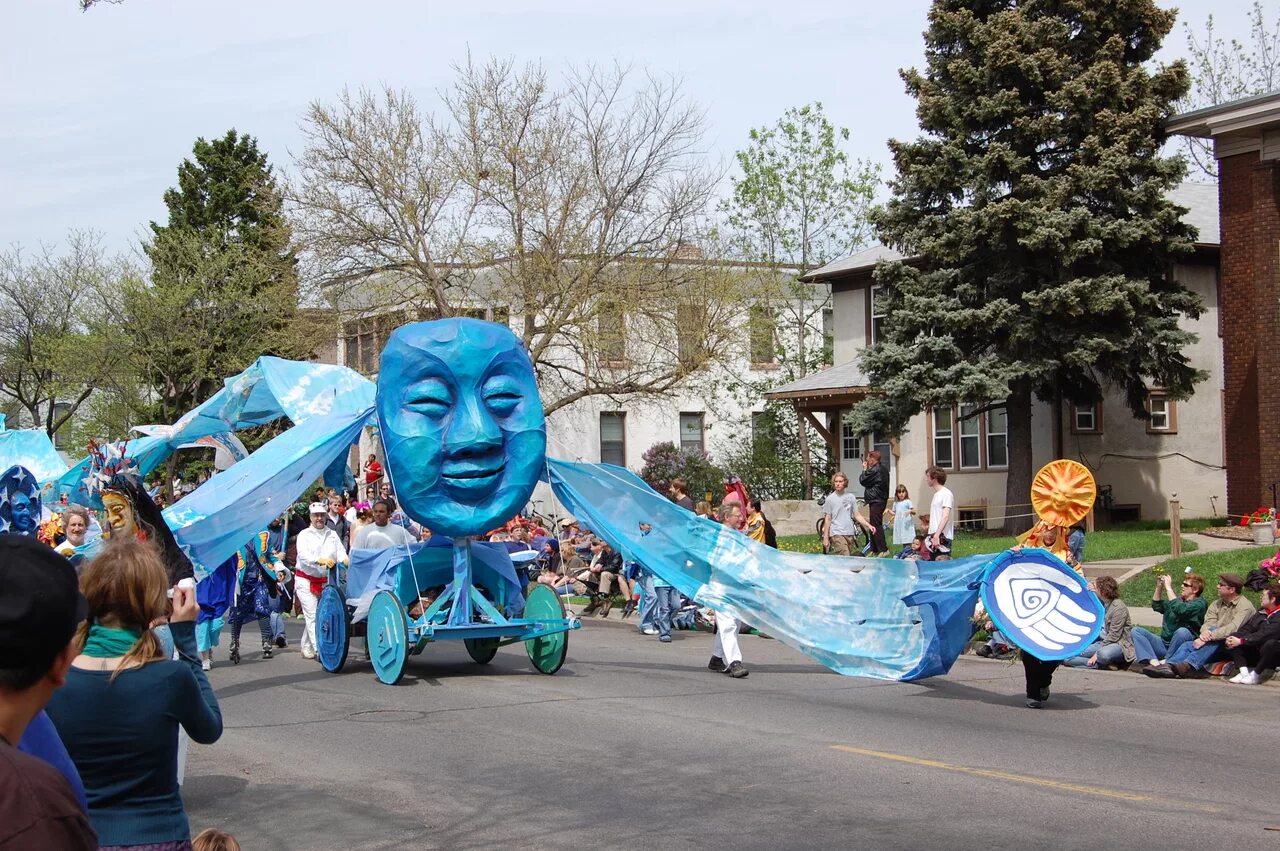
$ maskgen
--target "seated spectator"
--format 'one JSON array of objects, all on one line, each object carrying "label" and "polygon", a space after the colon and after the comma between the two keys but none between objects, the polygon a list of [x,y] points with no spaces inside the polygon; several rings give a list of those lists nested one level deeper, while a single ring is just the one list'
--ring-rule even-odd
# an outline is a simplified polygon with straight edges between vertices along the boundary
[{"label": "seated spectator", "polygon": [[[1143,627],[1136,627],[1131,631],[1137,654],[1137,662],[1149,666],[1158,666],[1183,643],[1193,641],[1203,626],[1207,605],[1203,599],[1204,579],[1196,574],[1190,573],[1185,575],[1181,583],[1180,596],[1174,594],[1171,577],[1167,574],[1158,575],[1152,599],[1152,609],[1163,614],[1162,632],[1157,636]],[[1162,592],[1168,598],[1162,600]]]},{"label": "seated spectator", "polygon": [[1120,599],[1118,585],[1112,576],[1100,576],[1095,583],[1095,592],[1105,606],[1103,628],[1097,640],[1083,650],[1075,657],[1065,660],[1064,664],[1073,667],[1106,668],[1118,668],[1121,664],[1128,665],[1135,661],[1136,653],[1132,638],[1132,625],[1130,613],[1126,604]]},{"label": "seated spectator", "polygon": [[97,849],[98,840],[67,776],[48,762],[15,747],[57,689],[62,687],[75,654],[74,634],[87,609],[77,587],[74,569],[61,557],[32,537],[0,534],[0,849]]},{"label": "seated spectator", "polygon": [[575,579],[596,590],[591,601],[581,613],[582,616],[590,616],[598,610],[601,617],[607,617],[612,607],[613,590],[615,581],[620,592],[625,598],[630,596],[630,587],[622,574],[623,568],[622,557],[606,541],[598,540],[592,545],[592,559],[586,570],[579,573]]},{"label": "seated spectator", "polygon": [[49,712],[85,783],[91,819],[103,847],[190,842],[190,832],[177,780],[178,726],[198,743],[213,744],[222,734],[222,720],[217,700],[201,667],[196,648],[195,621],[198,609],[194,590],[175,586],[169,627],[181,661],[169,661],[150,625],[164,618],[169,607],[166,572],[157,550],[150,543],[122,540],[110,544],[85,569],[81,584],[89,605],[89,621],[80,627],[75,638],[78,651],[64,687],[49,704]]},{"label": "seated spectator", "polygon": [[[986,611],[980,601],[975,610],[974,623],[987,633],[988,637],[985,642],[974,649],[976,655],[989,658],[1004,658],[1013,654],[1013,647],[1000,631],[996,629],[994,623],[987,615]],[[926,535],[926,547],[924,551],[928,552]]]},{"label": "seated spectator", "polygon": [[1259,685],[1264,676],[1270,676],[1280,664],[1280,583],[1273,583],[1263,589],[1260,600],[1261,608],[1237,631],[1225,639],[1224,644],[1231,652],[1232,660],[1239,670],[1229,681],[1236,684]]},{"label": "seated spectator", "polygon": [[1075,565],[1082,565],[1084,562],[1084,556],[1086,541],[1085,527],[1082,521],[1070,527],[1070,532],[1068,536],[1067,543],[1070,556],[1069,563]]},{"label": "seated spectator", "polygon": [[917,534],[912,541],[903,547],[895,557],[899,559],[922,560],[931,560],[932,556],[926,544],[926,536],[923,534]]},{"label": "seated spectator", "polygon": [[1169,654],[1164,665],[1142,667],[1142,673],[1156,678],[1199,678],[1208,676],[1205,668],[1218,657],[1229,655],[1223,644],[1226,637],[1234,633],[1255,614],[1256,610],[1251,602],[1241,594],[1245,582],[1237,573],[1220,574],[1217,584],[1218,598],[1208,605],[1204,623],[1198,636],[1192,641],[1183,642]]}]

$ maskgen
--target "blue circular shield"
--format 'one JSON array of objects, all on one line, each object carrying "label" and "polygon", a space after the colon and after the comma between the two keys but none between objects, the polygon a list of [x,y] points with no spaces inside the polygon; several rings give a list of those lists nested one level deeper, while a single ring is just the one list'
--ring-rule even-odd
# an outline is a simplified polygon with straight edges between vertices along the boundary
[{"label": "blue circular shield", "polygon": [[1025,549],[1020,552],[1006,551],[991,562],[984,573],[980,591],[982,603],[996,628],[1012,643],[1033,656],[1048,661],[1061,660],[1073,657],[1096,640],[1103,624],[1104,609],[1098,597],[1088,589],[1084,579],[1057,557],[1042,549]]}]

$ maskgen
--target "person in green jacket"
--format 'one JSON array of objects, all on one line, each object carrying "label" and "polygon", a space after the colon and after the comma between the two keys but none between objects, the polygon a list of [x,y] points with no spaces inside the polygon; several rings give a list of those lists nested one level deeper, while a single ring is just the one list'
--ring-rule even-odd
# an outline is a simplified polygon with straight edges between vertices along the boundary
[{"label": "person in green jacket", "polygon": [[1158,636],[1143,627],[1135,627],[1131,632],[1137,656],[1137,664],[1148,665],[1158,665],[1183,643],[1194,640],[1199,633],[1205,619],[1207,604],[1202,595],[1205,585],[1203,578],[1193,573],[1186,573],[1183,578],[1179,593],[1175,595],[1171,577],[1167,574],[1162,574],[1158,577],[1152,599],[1152,609],[1163,614],[1162,631]]}]

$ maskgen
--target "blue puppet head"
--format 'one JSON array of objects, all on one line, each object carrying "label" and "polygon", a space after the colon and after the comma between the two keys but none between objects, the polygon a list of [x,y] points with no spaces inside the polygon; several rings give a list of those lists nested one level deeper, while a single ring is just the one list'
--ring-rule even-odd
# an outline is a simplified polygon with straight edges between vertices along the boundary
[{"label": "blue puppet head", "polygon": [[392,333],[381,356],[376,405],[387,468],[404,512],[435,532],[450,536],[481,534],[510,519],[526,504],[543,469],[546,444],[544,416],[531,361],[517,337],[505,326],[471,319],[448,319],[405,325]]},{"label": "blue puppet head", "polygon": [[28,535],[36,535],[41,520],[42,510],[38,484],[33,474],[24,467],[15,465],[0,476],[0,533],[4,532]]}]

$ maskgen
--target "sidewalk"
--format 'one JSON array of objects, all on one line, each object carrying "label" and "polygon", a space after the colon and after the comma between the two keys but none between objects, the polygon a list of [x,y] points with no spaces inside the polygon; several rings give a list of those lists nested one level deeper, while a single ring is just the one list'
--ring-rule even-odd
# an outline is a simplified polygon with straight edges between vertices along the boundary
[{"label": "sidewalk", "polygon": [[[1085,566],[1085,574],[1088,579],[1103,575],[1111,575],[1120,583],[1170,557],[1153,555],[1139,558],[1087,562]],[[1200,555],[1233,550],[1256,546],[1251,542],[1211,536],[1196,533],[1192,535],[1186,534],[1182,537],[1193,538],[1199,547],[1195,552],[1186,555]],[[1130,607],[1131,620],[1135,626],[1154,627],[1159,628],[1162,624],[1162,616],[1149,607],[1140,608]]]}]

